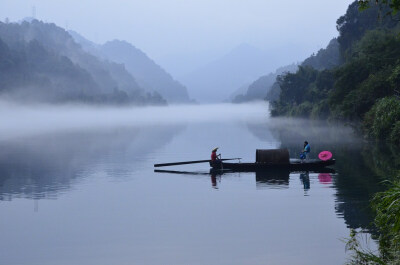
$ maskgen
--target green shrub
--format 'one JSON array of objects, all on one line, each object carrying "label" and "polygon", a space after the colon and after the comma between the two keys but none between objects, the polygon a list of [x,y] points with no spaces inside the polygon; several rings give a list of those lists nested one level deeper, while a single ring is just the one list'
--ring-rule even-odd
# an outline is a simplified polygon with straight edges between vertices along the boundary
[{"label": "green shrub", "polygon": [[393,127],[392,130],[390,137],[391,142],[399,146],[400,146],[400,121],[396,121],[396,122]]},{"label": "green shrub", "polygon": [[330,110],[328,102],[325,100],[324,100],[317,104],[314,104],[312,109],[311,112],[310,117],[314,119],[325,119],[329,116],[330,112]]},{"label": "green shrub", "polygon": [[290,111],[290,116],[297,117],[307,118],[310,117],[311,112],[313,108],[313,104],[307,101],[297,106],[292,107],[292,108]]},{"label": "green shrub", "polygon": [[372,205],[376,215],[374,222],[380,233],[379,244],[381,256],[387,261],[386,264],[398,264],[400,256],[400,181],[398,180],[391,184],[389,189],[383,192],[377,193],[372,201]]},{"label": "green shrub", "polygon": [[275,117],[278,116],[288,115],[289,109],[289,108],[288,104],[280,102],[275,101],[271,103],[271,116]]},{"label": "green shrub", "polygon": [[374,123],[376,114],[377,104],[374,104],[372,108],[366,113],[363,119],[363,124],[362,124],[364,132],[368,137],[375,138],[375,136],[373,130]]},{"label": "green shrub", "polygon": [[400,121],[400,101],[393,97],[387,97],[378,101],[372,108],[365,116],[364,121],[364,127],[369,135],[378,139],[387,139],[391,135],[393,127],[397,121]]},{"label": "green shrub", "polygon": [[350,263],[347,264],[384,265],[398,265],[400,262],[400,181],[396,180],[390,184],[387,190],[376,194],[373,199],[371,205],[375,213],[374,224],[379,233],[379,253],[373,252],[369,249],[365,249],[360,242],[363,240],[355,230],[351,230],[350,238],[348,238],[345,249],[352,252]]},{"label": "green shrub", "polygon": [[393,69],[391,74],[388,80],[392,85],[394,87],[399,87],[400,85],[400,65],[395,65],[397,66]]}]

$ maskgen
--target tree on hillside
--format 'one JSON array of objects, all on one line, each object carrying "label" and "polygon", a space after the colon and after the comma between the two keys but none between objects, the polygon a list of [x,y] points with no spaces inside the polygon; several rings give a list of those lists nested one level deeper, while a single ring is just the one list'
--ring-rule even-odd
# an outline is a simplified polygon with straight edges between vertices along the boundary
[{"label": "tree on hillside", "polygon": [[361,10],[365,10],[371,7],[371,3],[375,3],[377,5],[383,5],[388,6],[392,9],[392,13],[395,14],[400,10],[400,0],[373,0],[375,1],[369,0],[358,0],[358,3]]},{"label": "tree on hillside", "polygon": [[384,5],[376,5],[374,4],[360,13],[360,2],[354,1],[348,8],[345,14],[337,20],[337,29],[339,33],[338,41],[340,45],[341,54],[345,60],[352,55],[354,44],[358,42],[364,35],[368,31],[378,29],[394,29],[399,26],[400,14],[394,15],[381,15],[384,14],[391,13],[391,7]]}]

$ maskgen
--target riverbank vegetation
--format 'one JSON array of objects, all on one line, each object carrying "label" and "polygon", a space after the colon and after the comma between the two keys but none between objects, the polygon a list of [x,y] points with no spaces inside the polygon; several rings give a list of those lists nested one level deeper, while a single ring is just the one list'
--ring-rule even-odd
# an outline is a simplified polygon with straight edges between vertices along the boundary
[{"label": "riverbank vegetation", "polygon": [[[388,145],[380,143],[373,143],[363,150],[363,160],[368,169],[370,174],[377,176],[380,181],[379,187],[373,191],[366,189],[364,191],[370,199],[370,203],[369,207],[365,206],[372,215],[370,223],[365,226],[351,227],[350,239],[348,237],[346,248],[350,253],[350,258],[347,264],[363,264],[367,265],[388,264],[400,264],[400,174],[400,161],[399,148],[393,145]],[[377,242],[377,250],[372,250],[365,244],[366,240],[364,231],[371,234],[373,239]],[[360,183],[354,183],[356,186]],[[361,173],[365,176],[368,174]]]},{"label": "riverbank vegetation", "polygon": [[352,252],[352,257],[348,264],[385,264],[389,265],[400,264],[400,180],[395,180],[394,182],[390,182],[389,189],[385,191],[377,193],[372,200],[372,207],[375,213],[374,225],[379,233],[378,242],[379,252],[377,253],[370,250],[366,250],[362,245],[359,235],[356,231],[352,230],[351,234],[346,246],[348,250]]},{"label": "riverbank vegetation", "polygon": [[400,18],[395,5],[397,1],[374,4],[363,1],[356,1],[349,6],[345,15],[338,19],[337,24],[340,62],[339,66],[329,69],[317,69],[311,66],[303,65],[294,73],[289,73],[279,76],[277,80],[281,90],[279,99],[272,103],[272,108],[271,112],[273,116],[287,116],[347,121],[354,124],[364,131],[365,135],[377,139],[386,139],[396,144],[400,144],[400,22]]}]

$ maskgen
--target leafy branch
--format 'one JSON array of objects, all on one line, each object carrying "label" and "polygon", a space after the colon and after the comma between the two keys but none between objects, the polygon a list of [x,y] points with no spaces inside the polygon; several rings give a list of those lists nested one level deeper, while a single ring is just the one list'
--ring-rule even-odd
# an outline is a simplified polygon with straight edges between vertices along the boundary
[{"label": "leafy branch", "polygon": [[362,11],[367,9],[370,8],[370,4],[374,2],[375,2],[376,5],[382,4],[388,6],[392,9],[392,14],[396,14],[400,9],[400,0],[358,0],[359,9]]}]

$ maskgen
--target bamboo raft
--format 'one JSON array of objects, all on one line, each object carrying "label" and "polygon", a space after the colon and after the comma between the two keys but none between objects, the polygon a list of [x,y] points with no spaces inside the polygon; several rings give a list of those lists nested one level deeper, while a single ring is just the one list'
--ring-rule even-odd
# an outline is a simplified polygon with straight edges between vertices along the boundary
[{"label": "bamboo raft", "polygon": [[231,160],[240,160],[240,158],[222,159],[216,161],[206,160],[191,161],[160,164],[155,164],[154,167],[159,167],[179,165],[209,162],[211,168],[217,170],[226,170],[244,172],[250,172],[270,170],[280,170],[282,169],[290,171],[313,171],[322,169],[335,164],[335,159],[332,159],[325,161],[317,159],[307,159],[303,160],[297,159],[289,159],[289,151],[286,149],[274,149],[262,150],[256,150],[256,162],[251,163],[231,162],[225,162]]},{"label": "bamboo raft", "polygon": [[249,172],[274,169],[285,169],[291,171],[308,171],[321,169],[330,166],[334,165],[336,161],[333,159],[327,161],[323,161],[316,159],[310,159],[306,161],[302,161],[299,159],[290,159],[289,163],[282,164],[278,164],[265,162],[245,163],[215,162],[210,162],[210,166],[214,169],[232,170],[233,171]]}]

